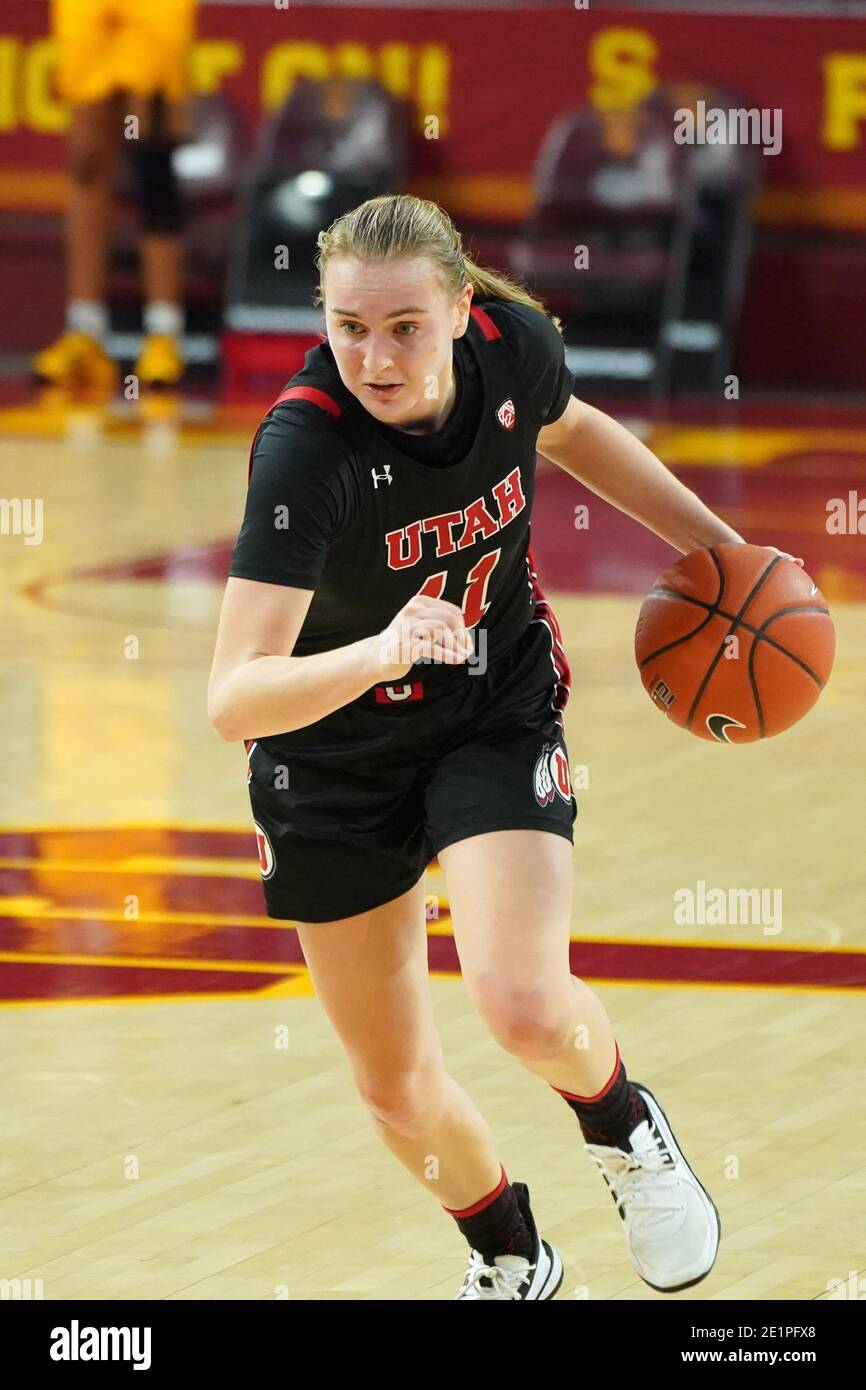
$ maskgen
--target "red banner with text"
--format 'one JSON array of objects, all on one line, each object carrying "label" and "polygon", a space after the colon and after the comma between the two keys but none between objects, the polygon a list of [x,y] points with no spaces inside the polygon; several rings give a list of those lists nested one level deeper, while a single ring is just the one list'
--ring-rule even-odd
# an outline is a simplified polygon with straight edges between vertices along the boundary
[{"label": "red banner with text", "polygon": [[[282,103],[298,78],[343,74],[375,78],[413,105],[417,132],[410,188],[442,200],[455,215],[518,219],[530,206],[533,168],[545,132],[560,113],[584,102],[609,110],[640,100],[662,81],[695,79],[733,87],[755,107],[781,111],[783,136],[778,153],[766,156],[760,222],[866,228],[866,20],[827,17],[682,14],[597,7],[552,9],[383,9],[221,4],[201,6],[191,64],[193,86],[200,91],[224,91],[236,102],[252,135],[263,115]],[[9,208],[62,207],[65,194],[65,141],[68,111],[55,95],[49,5],[32,0],[7,0],[0,16],[0,205]]]}]

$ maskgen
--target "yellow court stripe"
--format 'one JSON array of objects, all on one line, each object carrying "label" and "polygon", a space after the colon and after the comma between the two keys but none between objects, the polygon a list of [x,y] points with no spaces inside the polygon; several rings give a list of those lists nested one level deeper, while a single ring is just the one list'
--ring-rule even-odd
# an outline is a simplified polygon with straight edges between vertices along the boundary
[{"label": "yellow court stripe", "polygon": [[[110,995],[99,995],[71,998],[41,998],[21,1000],[0,1000],[0,1009],[47,1008],[125,1006],[158,1003],[168,1004],[212,1002],[258,1002],[270,991],[266,987],[262,989],[253,988],[241,992],[204,990],[199,992],[182,992],[162,994]],[[304,983],[299,977],[298,983]],[[301,988],[299,994],[305,993]]]},{"label": "yellow court stripe", "polygon": [[[727,952],[734,951],[801,951],[805,952],[862,955],[866,954],[866,946],[839,946],[821,943],[738,940],[720,940],[712,938],[700,938],[636,937],[626,936],[611,938],[570,935],[569,943],[591,947],[639,948],[654,947],[674,947],[678,949],[693,949],[709,948]],[[454,936],[451,910],[445,907],[441,912],[442,922],[428,921],[427,930],[429,936]]]},{"label": "yellow court stripe", "polygon": [[55,873],[125,874],[134,873],[143,875],[166,876],[260,878],[260,871],[251,852],[249,860],[209,858],[132,855],[112,860],[84,859],[15,858],[0,857],[0,868],[45,870]]},{"label": "yellow court stripe", "polygon": [[722,941],[710,938],[674,939],[660,936],[652,937],[592,938],[584,937],[570,937],[571,942],[589,945],[651,947],[672,947],[692,949],[709,948],[727,951],[809,951],[820,954],[848,954],[859,955],[866,954],[866,948],[817,944],[802,942],[786,943],[765,941]]},{"label": "yellow court stripe", "polygon": [[[783,992],[787,993],[863,995],[866,991],[855,986],[829,985],[801,985],[744,981],[701,981],[661,980],[650,978],[620,978],[598,977],[587,974],[580,977],[584,982],[600,988],[611,986],[629,988],[666,990],[671,989],[694,990],[764,990],[772,993]],[[456,973],[430,971],[430,978],[453,980],[459,978]]]},{"label": "yellow court stripe", "polygon": [[763,982],[757,981],[683,981],[679,980],[601,978],[588,975],[581,978],[602,988],[609,985],[657,989],[689,989],[761,990],[786,993],[864,995],[866,991],[862,987],[842,985],[807,985]]},{"label": "yellow court stripe", "polygon": [[[73,408],[47,408],[43,402],[35,400],[23,405],[0,407],[0,434],[6,437],[46,440],[66,439],[72,419],[81,413]],[[255,432],[257,420],[251,411],[249,425],[227,425],[221,422],[193,423],[187,420],[176,421],[176,443],[182,448],[248,448]],[[120,419],[93,412],[93,434],[100,441],[133,443],[138,441],[147,430],[147,423],[140,418]]]},{"label": "yellow court stripe", "polygon": [[313,983],[308,971],[305,969],[293,979],[286,979],[260,989],[254,992],[256,999],[286,998],[315,996],[315,991]]},{"label": "yellow court stripe", "polygon": [[760,468],[784,453],[809,449],[822,450],[849,450],[862,455],[866,449],[863,430],[841,428],[818,430],[807,428],[774,429],[762,427],[698,427],[678,425],[656,425],[650,430],[647,441],[649,447],[667,463],[694,466],[746,468]]},{"label": "yellow court stripe", "polygon": [[[297,926],[295,919],[196,912],[146,910],[131,918],[121,909],[105,909],[99,905],[90,908],[30,906],[40,900],[4,899],[0,894],[0,917],[7,917],[25,922],[34,920],[79,921],[113,923],[134,927],[141,926],[212,926],[218,928],[264,928],[280,931],[295,931]],[[434,934],[450,935],[449,930],[445,929]]]},{"label": "yellow court stripe", "polygon": [[252,823],[234,824],[173,820],[168,822],[162,819],[95,823],[91,822],[36,822],[25,824],[0,824],[0,834],[35,835],[44,833],[97,834],[116,835],[121,832],[158,831],[168,834],[175,832],[203,832],[215,834],[242,834],[253,837]]},{"label": "yellow court stripe", "polygon": [[[265,928],[281,931],[296,931],[295,919],[280,919],[263,916],[240,916],[218,913],[147,910],[130,920],[120,909],[30,906],[40,900],[5,899],[0,896],[0,915],[20,920],[75,920],[113,922],[128,925],[195,925],[234,928]],[[828,943],[733,940],[706,938],[633,937],[593,938],[578,935],[569,937],[570,944],[590,946],[631,947],[674,947],[678,949],[694,949],[709,948],[723,951],[810,952],[818,954],[866,955],[866,946],[841,946]],[[453,937],[452,917],[447,907],[442,907],[439,921],[427,921],[428,936]]]},{"label": "yellow court stripe", "polygon": [[51,910],[51,899],[44,896],[28,895],[11,895],[7,897],[0,894],[0,912],[4,916],[16,918],[28,918],[40,916]]},{"label": "yellow court stripe", "polygon": [[[129,854],[121,858],[101,859],[61,859],[38,857],[0,857],[0,869],[35,869],[61,873],[86,872],[96,874],[116,874],[133,872],[144,875],[164,875],[260,878],[260,871],[252,850],[248,859],[222,858],[218,857]],[[431,868],[429,872],[435,878],[442,871]]]},{"label": "yellow court stripe", "polygon": [[265,927],[277,930],[295,930],[292,919],[279,919],[262,916],[240,916],[214,913],[152,910],[141,911],[136,918],[129,918],[122,909],[106,909],[100,906],[90,908],[70,907],[40,907],[18,906],[24,900],[4,899],[0,895],[0,915],[25,920],[34,918],[52,920],[116,922],[129,925],[197,925],[225,927]]},{"label": "yellow court stripe", "polygon": [[168,958],[144,956],[108,955],[103,956],[73,953],[34,953],[0,950],[0,962],[29,964],[87,965],[93,967],[118,967],[144,969],[182,970],[204,972],[211,970],[229,973],[244,973],[293,974],[305,968],[301,964],[271,963],[221,960],[205,961],[199,958]]},{"label": "yellow court stripe", "polygon": [[[763,426],[659,424],[648,422],[647,444],[670,465],[741,469],[762,467],[784,453],[803,449],[849,451],[862,454],[864,447],[862,431],[856,428],[793,426],[783,428]],[[47,438],[64,437],[70,415],[69,410],[46,411],[44,403],[34,402],[22,406],[0,407],[0,431],[12,437],[19,435]],[[258,418],[252,410],[248,421],[237,424],[220,417],[207,423],[182,421],[178,425],[178,442],[181,447],[222,447],[234,449],[250,443]],[[106,418],[100,422],[100,434],[110,440],[138,440],[143,428],[141,420]]]}]

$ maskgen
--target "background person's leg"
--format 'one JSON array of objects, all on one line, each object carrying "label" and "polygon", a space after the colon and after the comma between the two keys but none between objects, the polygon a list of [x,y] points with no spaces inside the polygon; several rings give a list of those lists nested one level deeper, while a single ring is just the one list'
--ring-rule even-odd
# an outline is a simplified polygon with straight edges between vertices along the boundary
[{"label": "background person's leg", "polygon": [[160,93],[147,98],[130,97],[130,113],[138,117],[138,139],[130,150],[136,174],[141,228],[140,242],[144,299],[142,319],[145,341],[135,371],[144,385],[175,385],[183,373],[182,341],[185,323],[183,299],[184,215],[180,191],[172,162],[172,152],[185,125],[185,110],[181,103],[168,104]]},{"label": "background person's leg", "polygon": [[114,180],[119,152],[119,97],[117,93],[100,100],[72,105],[68,135],[69,191],[65,220],[65,245],[67,280],[67,298],[63,336],[33,359],[32,370],[40,380],[66,388],[109,392],[116,384],[117,370],[103,347],[110,323],[106,298],[106,272]]},{"label": "background person's leg", "polygon": [[106,266],[114,180],[120,148],[119,93],[97,102],[72,108],[68,140],[70,187],[66,218],[68,296],[70,301],[104,302],[106,290]]}]

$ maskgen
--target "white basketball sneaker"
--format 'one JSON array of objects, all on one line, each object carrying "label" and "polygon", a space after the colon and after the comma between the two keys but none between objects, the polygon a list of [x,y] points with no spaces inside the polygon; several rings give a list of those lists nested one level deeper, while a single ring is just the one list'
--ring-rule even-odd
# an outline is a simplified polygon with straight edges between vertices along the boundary
[{"label": "white basketball sneaker", "polygon": [[629,1136],[631,1152],[608,1146],[584,1144],[605,1179],[624,1225],[627,1247],[634,1267],[648,1285],[662,1292],[676,1292],[704,1280],[715,1262],[720,1238],[720,1218],[714,1203],[693,1172],[675,1139],[660,1104],[647,1088],[634,1082],[645,1102],[651,1119],[642,1121]]},{"label": "white basketball sneaker", "polygon": [[495,1257],[492,1265],[486,1264],[481,1254],[473,1249],[470,1254],[469,1265],[462,1286],[455,1299],[503,1301],[522,1300],[544,1300],[553,1298],[562,1283],[563,1269],[560,1256],[548,1243],[540,1238],[529,1204],[528,1185],[515,1181],[512,1185],[529,1229],[534,1236],[535,1244],[533,1259],[508,1254]]}]

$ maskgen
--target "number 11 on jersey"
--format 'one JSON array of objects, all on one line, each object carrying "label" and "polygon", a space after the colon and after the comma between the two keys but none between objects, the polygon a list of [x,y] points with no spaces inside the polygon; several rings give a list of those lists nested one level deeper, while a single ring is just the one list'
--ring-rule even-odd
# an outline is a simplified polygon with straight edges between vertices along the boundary
[{"label": "number 11 on jersey", "polygon": [[[461,605],[465,627],[469,629],[475,626],[489,609],[490,604],[487,597],[489,579],[499,560],[501,553],[501,548],[483,555],[469,571]],[[447,571],[441,571],[429,577],[420,590],[420,594],[434,598],[442,598],[447,578]]]}]

